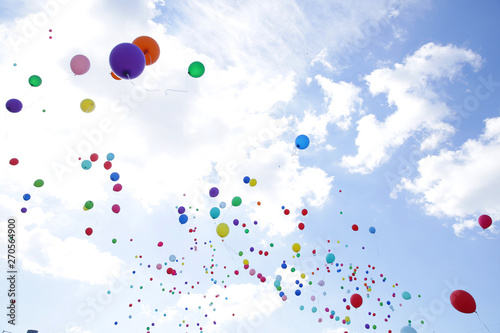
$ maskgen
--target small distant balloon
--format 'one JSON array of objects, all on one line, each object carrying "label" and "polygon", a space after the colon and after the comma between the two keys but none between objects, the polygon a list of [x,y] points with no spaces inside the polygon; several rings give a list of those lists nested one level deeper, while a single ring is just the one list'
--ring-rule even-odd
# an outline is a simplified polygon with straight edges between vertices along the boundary
[{"label": "small distant balloon", "polygon": [[236,207],[240,205],[241,205],[242,201],[242,200],[239,196],[235,196],[232,200],[232,206]]},{"label": "small distant balloon", "polygon": [[75,75],[82,75],[88,72],[90,68],[90,62],[88,58],[86,56],[79,54],[80,55],[76,55],[71,59],[70,64],[71,69]]},{"label": "small distant balloon", "polygon": [[89,210],[93,208],[94,207],[94,203],[93,202],[89,200],[89,201],[86,202],[85,205],[84,205],[87,210]]},{"label": "small distant balloon", "polygon": [[34,186],[37,187],[42,187],[44,185],[44,181],[42,179],[38,179],[34,182]]},{"label": "small distant balloon", "polygon": [[157,270],[161,270],[162,266],[162,264],[158,263],[156,266]]},{"label": "small distant balloon", "polygon": [[246,184],[248,184],[250,181],[250,177],[246,176],[243,178],[243,182]]},{"label": "small distant balloon", "polygon": [[373,226],[369,228],[369,232],[372,234],[375,234],[376,231],[375,226],[374,228]]},{"label": "small distant balloon", "polygon": [[210,198],[211,197],[217,197],[217,196],[219,193],[219,189],[216,187],[212,187],[209,191]]},{"label": "small distant balloon", "polygon": [[216,231],[218,235],[222,238],[226,237],[229,233],[229,226],[225,223],[219,223],[221,224],[217,225]]},{"label": "small distant balloon", "polygon": [[335,260],[335,255],[332,253],[328,253],[326,257],[326,262],[329,263],[329,264],[334,262]]},{"label": "small distant balloon", "polygon": [[122,185],[118,183],[119,184],[115,184],[113,187],[113,191],[118,192],[122,190]]},{"label": "small distant balloon", "polygon": [[179,217],[179,221],[182,225],[183,224],[187,223],[188,220],[188,216],[185,214],[181,214]]},{"label": "small distant balloon", "polygon": [[117,214],[118,213],[119,213],[121,208],[120,207],[118,204],[114,204],[112,207],[112,211]]},{"label": "small distant balloon", "polygon": [[121,80],[121,78],[117,76],[114,72],[110,72],[110,76],[111,75],[113,79],[117,80]]},{"label": "small distant balloon", "polygon": [[411,298],[411,296],[409,292],[406,291],[405,290],[402,294],[403,299],[408,300],[412,299]]},{"label": "small distant balloon", "polygon": [[299,252],[301,248],[300,244],[296,243],[295,242],[292,246],[292,250],[297,253]]},{"label": "small distant balloon", "polygon": [[220,209],[216,207],[213,207],[210,211],[210,216],[214,219],[218,218],[220,215]]},{"label": "small distant balloon", "polygon": [[92,235],[93,231],[93,229],[89,227],[87,228],[86,228],[85,232],[87,236],[88,236]]},{"label": "small distant balloon", "polygon": [[81,101],[80,107],[82,111],[86,113],[90,113],[95,110],[95,104],[93,100],[89,99],[85,99]]},{"label": "small distant balloon", "polygon": [[17,165],[19,162],[20,161],[16,158],[12,158],[11,160],[10,158],[9,164],[13,166]]},{"label": "small distant balloon", "polygon": [[483,229],[484,230],[488,228],[492,225],[492,219],[490,216],[486,215],[482,215],[478,218],[478,222],[479,224]]},{"label": "small distant balloon", "polygon": [[42,80],[40,76],[36,75],[31,75],[28,81],[31,86],[36,87],[40,86],[42,82]]},{"label": "small distant balloon", "polygon": [[413,327],[409,326],[403,326],[401,329],[400,333],[417,333],[417,332]]},{"label": "small distant balloon", "polygon": [[117,181],[120,177],[118,173],[117,172],[113,172],[112,174],[111,172],[110,179],[113,181]]},{"label": "small distant balloon", "polygon": [[87,160],[83,160],[85,161],[82,161],[81,165],[82,169],[87,170],[89,170],[90,169],[92,165],[91,161]]},{"label": "small distant balloon", "polygon": [[175,262],[176,258],[176,256],[172,254],[172,255],[169,256],[169,261],[174,262]]},{"label": "small distant balloon", "polygon": [[188,74],[194,78],[198,78],[202,76],[203,75],[205,71],[205,67],[201,62],[195,61],[189,65],[188,72]]},{"label": "small distant balloon", "polygon": [[249,185],[252,187],[256,186],[257,182],[257,181],[256,179],[252,179],[249,181]]},{"label": "small distant balloon", "polygon": [[108,161],[112,161],[115,157],[116,156],[112,153],[108,153],[106,157]]},{"label": "small distant balloon", "polygon": [[352,230],[354,231],[358,231],[359,229],[357,225],[355,224],[352,225]]},{"label": "small distant balloon", "polygon": [[308,137],[305,135],[300,135],[296,138],[295,142],[295,146],[299,149],[306,149],[309,145],[310,141]]},{"label": "small distant balloon", "polygon": [[9,112],[13,113],[17,113],[21,111],[23,107],[23,106],[22,102],[17,99],[11,99],[6,102],[6,107]]},{"label": "small distant balloon", "polygon": [[27,201],[31,198],[30,194],[27,193],[23,195],[23,199],[26,201]]}]

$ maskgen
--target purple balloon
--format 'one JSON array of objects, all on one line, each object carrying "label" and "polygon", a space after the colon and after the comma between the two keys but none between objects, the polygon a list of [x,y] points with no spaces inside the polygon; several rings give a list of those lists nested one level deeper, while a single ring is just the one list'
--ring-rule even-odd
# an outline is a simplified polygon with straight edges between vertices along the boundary
[{"label": "purple balloon", "polygon": [[137,46],[131,43],[121,43],[114,47],[110,54],[109,60],[112,71],[118,76],[123,79],[133,79],[139,76],[144,70],[146,63],[144,54],[142,50]]},{"label": "purple balloon", "polygon": [[11,99],[7,101],[6,106],[7,110],[13,113],[17,113],[17,112],[21,111],[21,110],[23,106],[22,102],[16,99]]},{"label": "purple balloon", "polygon": [[210,197],[216,197],[219,193],[219,192],[218,188],[214,187],[210,189],[209,193]]}]

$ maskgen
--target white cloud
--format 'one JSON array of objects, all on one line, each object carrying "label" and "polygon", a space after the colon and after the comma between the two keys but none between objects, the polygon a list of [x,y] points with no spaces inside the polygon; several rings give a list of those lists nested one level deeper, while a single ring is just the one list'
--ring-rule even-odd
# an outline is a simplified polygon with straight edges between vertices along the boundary
[{"label": "white cloud", "polygon": [[[418,196],[416,202],[423,205],[427,214],[439,217],[447,217],[454,218],[458,221],[453,227],[457,235],[462,235],[466,229],[474,228],[481,230],[477,222],[477,217],[483,214],[489,214],[495,222],[500,214],[498,204],[500,197],[498,190],[500,183],[500,162],[498,158],[500,151],[500,118],[485,119],[485,130],[478,139],[469,139],[456,151],[443,150],[437,155],[428,156],[418,161],[418,168],[419,176],[414,179],[405,178],[396,186],[392,195],[396,196],[399,191],[407,190]],[[496,230],[493,225],[490,230]]]},{"label": "white cloud", "polygon": [[446,138],[454,132],[454,128],[443,121],[451,115],[451,111],[432,89],[433,85],[446,79],[451,80],[459,75],[464,65],[469,64],[476,70],[481,66],[481,57],[470,50],[465,49],[450,45],[444,46],[428,43],[404,60],[402,64],[395,64],[394,69],[386,68],[376,70],[366,77],[370,91],[373,95],[386,94],[389,106],[397,109],[381,122],[372,114],[366,115],[358,121],[358,135],[355,142],[358,147],[358,153],[353,156],[343,156],[342,165],[351,171],[364,174],[372,172],[375,168],[386,162],[397,148],[404,144],[406,140],[417,133],[422,134],[421,149],[433,149]]},{"label": "white cloud", "polygon": [[23,243],[25,246],[22,250],[23,255],[22,266],[23,270],[38,274],[81,281],[91,284],[107,284],[111,282],[113,277],[118,276],[121,272],[124,262],[108,252],[100,252],[95,245],[87,241],[73,237],[69,237],[63,240],[52,235],[45,229],[37,228],[23,234]]}]

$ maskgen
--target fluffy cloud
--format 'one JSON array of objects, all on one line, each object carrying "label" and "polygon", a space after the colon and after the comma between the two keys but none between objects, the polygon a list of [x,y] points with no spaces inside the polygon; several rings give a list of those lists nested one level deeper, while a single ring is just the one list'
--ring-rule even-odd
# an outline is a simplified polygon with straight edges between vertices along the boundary
[{"label": "fluffy cloud", "polygon": [[[418,168],[419,176],[414,179],[404,178],[398,186],[393,190],[393,196],[404,189],[418,196],[416,202],[423,205],[427,214],[439,217],[449,217],[454,218],[458,221],[453,227],[457,235],[462,235],[466,229],[478,228],[477,219],[478,215],[487,214],[497,221],[500,211],[498,204],[500,197],[498,190],[500,183],[500,176],[498,172],[500,165],[498,157],[500,153],[500,118],[485,119],[485,130],[478,139],[468,139],[457,151],[443,150],[437,155],[428,156],[418,161]],[[492,230],[496,230],[493,225]]]},{"label": "fluffy cloud", "polygon": [[443,121],[452,114],[450,108],[441,100],[439,95],[432,89],[434,84],[443,80],[452,80],[460,74],[463,67],[468,63],[476,70],[481,66],[481,57],[470,50],[465,49],[450,45],[445,46],[428,43],[404,60],[402,64],[396,64],[393,69],[387,68],[377,69],[365,78],[369,86],[369,90],[374,96],[382,93],[386,94],[389,107],[396,109],[382,121],[378,120],[374,114],[369,114],[361,118],[357,124],[358,135],[355,142],[358,147],[358,153],[353,156],[343,156],[341,164],[351,172],[366,174],[371,172],[390,158],[391,154],[409,138],[417,133],[422,135],[421,149],[435,149],[445,138],[454,133],[454,128]]}]

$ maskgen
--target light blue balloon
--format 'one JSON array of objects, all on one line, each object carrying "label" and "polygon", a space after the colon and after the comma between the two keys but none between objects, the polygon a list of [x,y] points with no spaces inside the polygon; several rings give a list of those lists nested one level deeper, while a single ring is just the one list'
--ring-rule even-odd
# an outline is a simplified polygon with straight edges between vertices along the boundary
[{"label": "light blue balloon", "polygon": [[408,326],[404,326],[403,328],[402,326],[400,333],[417,333],[417,331],[412,327]]},{"label": "light blue balloon", "polygon": [[403,299],[407,300],[411,299],[411,296],[409,292],[405,291],[402,293],[402,295]]},{"label": "light blue balloon", "polygon": [[277,289],[279,287],[281,283],[279,282],[281,281],[276,280],[274,281],[274,285]]},{"label": "light blue balloon", "polygon": [[281,275],[277,275],[276,278],[276,280],[281,281],[282,280],[282,276]]},{"label": "light blue balloon", "polygon": [[216,207],[213,207],[210,211],[210,216],[214,219],[218,218],[220,215],[220,209]]},{"label": "light blue balloon", "polygon": [[225,202],[221,202],[219,205],[220,208],[223,209],[226,207],[226,203]]},{"label": "light blue balloon", "polygon": [[326,262],[329,263],[333,263],[335,260],[335,255],[332,253],[328,253],[326,257]]},{"label": "light blue balloon", "polygon": [[108,153],[107,155],[107,159],[108,161],[112,161],[114,159],[115,155],[112,153]]},{"label": "light blue balloon", "polygon": [[172,254],[172,255],[169,256],[169,260],[172,262],[175,262],[176,258],[176,256]]},{"label": "light blue balloon", "polygon": [[374,228],[373,226],[369,228],[369,232],[373,234],[375,234],[376,231],[375,226]]},{"label": "light blue balloon", "polygon": [[300,135],[296,138],[295,143],[296,147],[299,149],[306,149],[309,145],[310,141],[308,137],[305,135]]},{"label": "light blue balloon", "polygon": [[302,304],[300,307],[301,312],[303,309],[304,311],[304,306]]}]

